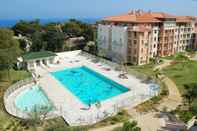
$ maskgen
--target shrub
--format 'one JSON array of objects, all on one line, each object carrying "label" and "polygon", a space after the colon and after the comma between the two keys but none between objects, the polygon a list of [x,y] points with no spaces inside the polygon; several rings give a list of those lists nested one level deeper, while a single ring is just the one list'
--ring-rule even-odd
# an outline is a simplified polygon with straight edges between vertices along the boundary
[{"label": "shrub", "polygon": [[131,122],[127,121],[129,122],[125,122],[123,125],[122,131],[140,131],[142,130],[138,127],[137,126],[137,122],[135,121]]},{"label": "shrub", "polygon": [[153,96],[155,97],[151,98],[151,101],[155,104],[156,104],[161,100],[161,96]]},{"label": "shrub", "polygon": [[191,105],[190,109],[193,114],[196,115],[197,115],[197,102],[196,104],[197,101],[194,101]]},{"label": "shrub", "polygon": [[193,116],[192,112],[190,112],[186,110],[182,110],[178,108],[179,109],[177,109],[173,112],[176,113],[178,115],[179,119],[185,122],[188,122]]}]

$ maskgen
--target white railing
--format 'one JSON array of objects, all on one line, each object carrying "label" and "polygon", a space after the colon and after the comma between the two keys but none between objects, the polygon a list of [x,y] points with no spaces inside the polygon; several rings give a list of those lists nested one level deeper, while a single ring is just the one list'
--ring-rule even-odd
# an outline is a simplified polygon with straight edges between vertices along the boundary
[{"label": "white railing", "polygon": [[7,97],[12,93],[18,89],[24,86],[24,85],[31,84],[33,82],[33,78],[28,78],[23,80],[22,80],[15,83],[8,88],[4,94],[4,99],[5,101]]},{"label": "white railing", "polygon": [[[81,55],[85,56],[90,59],[92,60],[97,59],[98,59],[98,61],[107,65],[111,68],[113,68],[115,70],[119,69],[120,71],[120,64],[116,63],[111,61],[98,56],[93,55],[86,52],[81,52]],[[133,74],[136,78],[140,79],[144,79],[143,80],[147,78],[147,76],[134,70],[129,70],[132,71],[132,76]]]},{"label": "white railing", "polygon": [[131,95],[127,95],[129,96],[122,98],[124,99],[119,99],[114,102],[110,104],[105,107],[103,106],[102,108],[102,102],[101,104],[101,108],[93,108],[93,109],[83,113],[76,113],[72,110],[64,107],[60,107],[58,108],[59,112],[69,124],[73,126],[86,125],[94,124],[98,122],[103,120],[108,117],[118,113],[120,111],[125,108],[129,108],[134,107],[143,102],[153,97],[153,95],[139,96]]},{"label": "white railing", "polygon": [[[34,82],[33,78],[27,78],[27,79],[19,81],[15,83],[8,88],[4,94],[4,104],[5,108],[8,113],[17,117],[19,117],[25,119],[30,117],[30,115],[26,112],[23,111],[19,109],[15,106],[15,96],[9,96],[13,93],[20,88],[23,90],[22,88],[27,89],[24,87],[30,87],[34,85],[34,83],[32,82]],[[57,114],[56,110],[52,110],[51,112],[47,113],[47,118],[45,119],[48,119],[53,118],[58,116],[58,112]]]},{"label": "white railing", "polygon": [[27,79],[19,81],[15,83],[8,88],[4,94],[4,98],[3,99],[5,108],[8,113],[15,116],[23,118],[27,118],[28,116],[28,114],[24,112],[23,112],[17,108],[15,107],[14,100],[16,98],[13,98],[13,100],[10,100],[9,96],[15,91],[19,89],[20,88],[24,87],[24,86],[32,83],[33,85],[33,79],[31,78],[27,78]]}]

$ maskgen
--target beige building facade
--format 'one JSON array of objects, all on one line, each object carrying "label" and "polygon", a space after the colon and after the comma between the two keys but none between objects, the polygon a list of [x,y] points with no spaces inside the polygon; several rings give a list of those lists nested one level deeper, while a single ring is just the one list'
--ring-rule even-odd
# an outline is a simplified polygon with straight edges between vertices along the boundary
[{"label": "beige building facade", "polygon": [[128,13],[116,16],[107,17],[102,20],[98,25],[98,50],[103,56],[108,58],[112,60],[117,60],[117,58],[123,58],[125,63],[129,63],[137,65],[141,65],[149,63],[150,58],[167,56],[172,55],[178,52],[182,52],[189,48],[193,48],[194,44],[195,26],[195,18],[191,16],[176,16],[169,14],[161,12],[146,12],[139,10],[135,11],[131,11]]}]

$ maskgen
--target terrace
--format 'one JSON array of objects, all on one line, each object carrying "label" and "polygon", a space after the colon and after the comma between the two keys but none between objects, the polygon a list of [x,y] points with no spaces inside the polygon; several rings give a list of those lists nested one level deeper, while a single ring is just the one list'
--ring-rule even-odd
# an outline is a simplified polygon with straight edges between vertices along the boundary
[{"label": "terrace", "polygon": [[[152,83],[145,83],[141,80],[131,75],[127,74],[127,79],[120,78],[119,76],[122,72],[121,70],[117,70],[118,65],[114,63],[96,57],[81,51],[74,51],[70,52],[57,53],[57,55],[54,59],[55,64],[51,64],[43,63],[35,67],[33,75],[37,82],[37,85],[39,85],[53,104],[55,108],[55,112],[56,116],[62,116],[66,122],[70,125],[86,125],[93,124],[102,120],[109,116],[113,115],[123,108],[134,107],[139,104],[149,99],[158,94],[159,90],[156,90],[150,87],[156,84]],[[85,66],[92,70],[117,83],[129,89],[129,91],[106,100],[100,102],[100,107],[97,106],[97,104],[92,104],[90,108],[79,100],[74,94],[67,89],[56,79],[50,74],[56,71],[60,71],[64,69],[78,67],[82,67],[80,66]],[[13,99],[12,95],[7,95],[7,101],[5,101],[5,105],[9,103]],[[6,106],[6,109],[9,110],[9,108],[14,108],[14,104],[12,101],[10,106]],[[9,113],[19,117],[15,111],[15,113],[9,112]],[[83,110],[87,108],[89,110]]]}]

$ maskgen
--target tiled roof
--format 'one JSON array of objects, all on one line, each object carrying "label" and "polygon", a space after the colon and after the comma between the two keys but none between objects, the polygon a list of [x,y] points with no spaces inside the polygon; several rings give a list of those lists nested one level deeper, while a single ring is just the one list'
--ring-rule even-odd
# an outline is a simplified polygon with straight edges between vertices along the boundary
[{"label": "tiled roof", "polygon": [[176,16],[169,14],[161,12],[151,12],[151,15],[156,18],[176,18]]},{"label": "tiled roof", "polygon": [[159,22],[161,21],[155,18],[149,13],[144,13],[139,15],[135,14],[127,13],[128,14],[123,14],[121,15],[108,17],[104,18],[104,21],[108,21],[121,22]]},{"label": "tiled roof", "polygon": [[195,17],[189,16],[177,16],[176,19],[177,22],[188,22],[196,20],[195,19]]},{"label": "tiled roof", "polygon": [[188,16],[176,16],[169,14],[161,12],[152,12],[136,11],[133,11],[129,12],[130,13],[115,16],[107,17],[103,19],[104,21],[115,22],[126,22],[143,23],[149,23],[162,22],[162,19],[169,18],[173,18],[178,20],[176,21],[187,21],[185,22],[193,20],[194,17]]},{"label": "tiled roof", "polygon": [[43,58],[47,57],[58,56],[54,53],[49,51],[41,51],[39,52],[32,52],[25,54],[22,56],[25,61],[30,60]]}]

